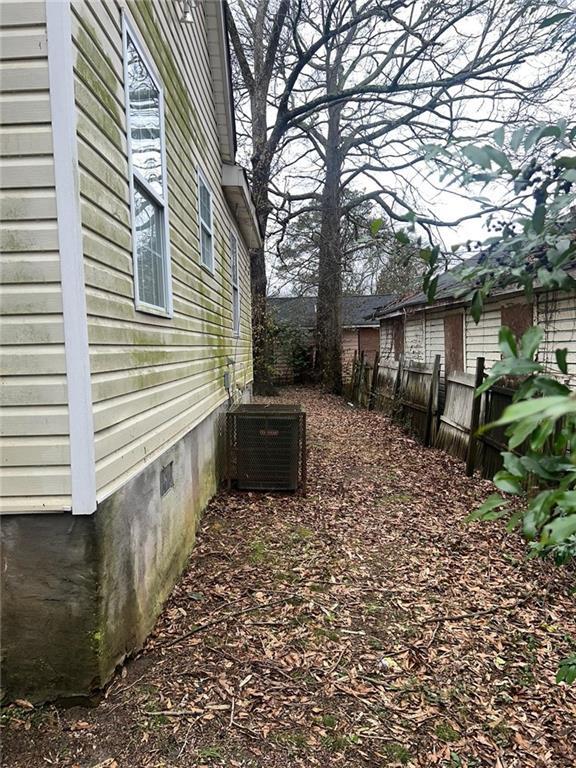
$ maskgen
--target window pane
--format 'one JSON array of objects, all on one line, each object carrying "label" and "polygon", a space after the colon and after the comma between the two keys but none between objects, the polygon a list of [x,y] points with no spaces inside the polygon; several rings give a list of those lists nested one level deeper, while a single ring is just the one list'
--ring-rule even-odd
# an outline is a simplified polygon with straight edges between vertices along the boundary
[{"label": "window pane", "polygon": [[134,195],[136,242],[135,247],[137,263],[139,300],[145,303],[162,309],[166,309],[166,282],[164,266],[163,219],[163,211],[135,184]]},{"label": "window pane", "polygon": [[233,329],[235,334],[238,335],[239,331],[240,321],[240,310],[239,295],[239,291],[237,287],[233,287]]},{"label": "window pane", "polygon": [[202,224],[201,231],[201,255],[203,264],[211,269],[213,265],[212,254],[212,236],[206,228]]},{"label": "window pane", "polygon": [[237,246],[237,240],[233,235],[231,238],[231,261],[232,281],[233,285],[237,286],[238,282],[238,269]]},{"label": "window pane", "polygon": [[159,195],[163,194],[162,174],[160,100],[160,95],[144,63],[129,37],[127,47],[127,67],[131,148],[131,157],[133,166],[146,180]]},{"label": "window pane", "polygon": [[200,179],[199,189],[200,187],[200,215],[202,220],[210,230],[211,228],[211,206],[210,193],[205,184]]}]

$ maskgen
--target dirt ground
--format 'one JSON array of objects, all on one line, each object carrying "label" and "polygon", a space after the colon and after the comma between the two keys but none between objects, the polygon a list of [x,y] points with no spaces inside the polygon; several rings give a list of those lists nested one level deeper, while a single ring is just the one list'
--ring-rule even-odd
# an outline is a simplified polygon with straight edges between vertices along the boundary
[{"label": "dirt ground", "polygon": [[306,404],[309,428],[309,485],[307,497],[221,492],[204,515],[195,550],[144,650],[116,676],[95,708],[11,707],[3,712],[3,765],[13,768],[67,767],[92,768],[180,768],[210,766],[290,768],[294,766],[419,766],[525,768],[532,766],[572,767],[576,765],[576,688],[553,682],[558,661],[576,646],[575,572],[525,558],[525,545],[499,523],[468,524],[464,518],[490,490],[489,483],[465,478],[462,465],[439,452],[421,447],[381,414],[353,409],[341,400],[312,391],[293,389],[282,393],[282,398]]}]

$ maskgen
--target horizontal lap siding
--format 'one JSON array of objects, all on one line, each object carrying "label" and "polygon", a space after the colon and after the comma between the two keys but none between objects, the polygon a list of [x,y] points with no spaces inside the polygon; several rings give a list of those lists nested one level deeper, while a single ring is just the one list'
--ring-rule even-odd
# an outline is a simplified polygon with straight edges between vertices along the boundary
[{"label": "horizontal lap siding", "polygon": [[406,360],[419,361],[424,361],[425,357],[425,343],[423,315],[418,313],[416,316],[405,316],[404,337],[404,355]]},{"label": "horizontal lap siding", "polygon": [[392,319],[383,319],[380,324],[380,356],[381,360],[387,360],[389,359],[394,360],[395,356],[394,343],[394,323]]},{"label": "horizontal lap siding", "polygon": [[436,355],[440,355],[442,371],[444,371],[445,354],[444,333],[444,316],[440,316],[426,315],[426,328],[425,332],[426,340],[426,352],[425,361],[428,363],[433,363]]},{"label": "horizontal lap siding", "polygon": [[53,511],[70,508],[70,464],[65,357],[53,159],[45,12],[45,2],[3,0],[0,10],[0,71],[3,156],[0,167],[0,191],[2,268],[0,294],[2,317],[0,324],[0,365],[2,372],[0,391],[1,420],[0,429],[0,482],[3,512]]},{"label": "horizontal lap siding", "polygon": [[354,354],[358,352],[358,331],[355,329],[343,329],[342,334],[342,362],[343,370],[349,371],[351,368],[352,362],[354,358]]},{"label": "horizontal lap siding", "polygon": [[467,310],[465,317],[465,340],[464,345],[466,373],[474,373],[476,369],[476,363],[477,357],[481,356],[485,358],[485,367],[487,371],[501,358],[498,342],[499,330],[501,326],[501,311],[499,303],[497,306],[487,305],[484,310],[477,325]]},{"label": "horizontal lap siding", "polygon": [[[177,19],[178,7],[172,3],[128,3],[132,19],[164,85],[170,238],[174,318],[167,319],[135,311],[129,206],[129,193],[120,6],[112,1],[104,3],[73,2],[73,22],[82,216],[96,446],[98,499],[104,498],[206,416],[228,397],[222,384],[229,356],[236,359],[236,383],[243,386],[252,381],[251,361],[248,255],[239,237],[241,305],[241,335],[237,340],[232,337],[232,307],[229,238],[233,223],[221,189],[221,163],[204,24],[184,25]],[[199,163],[211,186],[213,198],[215,275],[200,267],[198,231],[197,172]]]},{"label": "horizontal lap siding", "polygon": [[[537,323],[544,331],[544,340],[539,353],[539,358],[549,372],[553,373],[569,383],[571,387],[576,388],[576,294],[569,295],[556,293],[538,295],[536,309]],[[555,361],[555,351],[559,348],[568,348],[568,376],[563,375],[559,371]]]}]

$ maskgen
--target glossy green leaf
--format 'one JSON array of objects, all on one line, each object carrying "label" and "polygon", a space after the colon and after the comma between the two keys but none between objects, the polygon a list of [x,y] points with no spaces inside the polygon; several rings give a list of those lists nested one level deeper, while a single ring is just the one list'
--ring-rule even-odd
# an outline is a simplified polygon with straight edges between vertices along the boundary
[{"label": "glossy green leaf", "polygon": [[572,514],[565,517],[557,518],[544,527],[543,535],[543,539],[546,543],[551,544],[558,543],[565,540],[571,536],[576,534],[576,514]]},{"label": "glossy green leaf", "polygon": [[524,476],[525,472],[520,458],[511,452],[506,452],[502,453],[503,460],[505,469],[511,474],[515,476],[520,478]]},{"label": "glossy green leaf", "polygon": [[561,12],[553,15],[547,18],[540,22],[539,27],[542,28],[557,24],[574,15],[574,12],[570,11],[565,12]]},{"label": "glossy green leaf", "polygon": [[476,290],[473,296],[470,311],[472,318],[477,325],[482,315],[483,305],[483,298],[481,290]]},{"label": "glossy green leaf", "polygon": [[555,356],[558,367],[563,374],[567,374],[568,372],[567,358],[568,350],[567,348],[560,348],[555,350]]},{"label": "glossy green leaf", "polygon": [[503,146],[505,135],[505,130],[503,126],[501,126],[494,130],[493,134],[494,141],[501,147]]},{"label": "glossy green leaf", "polygon": [[555,165],[561,168],[576,169],[576,156],[562,156],[555,159]]},{"label": "glossy green leaf", "polygon": [[489,158],[502,168],[507,170],[511,170],[512,168],[510,161],[504,152],[493,147],[487,145],[483,148]]},{"label": "glossy green leaf", "polygon": [[[496,519],[494,515],[496,510],[499,510],[504,507],[508,506],[509,502],[504,499],[498,494],[491,494],[479,508],[470,513],[466,519],[468,521],[475,521],[491,519]],[[496,513],[500,516],[505,513]]]},{"label": "glossy green leaf", "polygon": [[538,422],[534,421],[524,421],[516,425],[510,430],[508,442],[508,446],[510,450],[513,450],[520,447],[525,441],[538,427]]},{"label": "glossy green leaf", "polygon": [[383,220],[381,219],[376,219],[371,222],[370,227],[370,231],[373,237],[375,237],[381,229],[383,225]]},{"label": "glossy green leaf", "polygon": [[505,493],[518,494],[522,492],[522,485],[519,479],[507,471],[501,470],[494,476],[493,481],[497,488]]},{"label": "glossy green leaf", "polygon": [[520,344],[521,353],[524,358],[532,359],[540,344],[544,336],[544,330],[536,325],[527,329],[522,336]]},{"label": "glossy green leaf", "polygon": [[525,127],[521,127],[514,130],[511,139],[510,144],[513,151],[517,151],[521,144],[525,133]]},{"label": "glossy green leaf", "polygon": [[553,406],[565,406],[567,397],[559,396],[547,396],[549,397],[536,398],[518,403],[515,403],[507,407],[500,418],[493,425],[505,425],[524,418],[538,415],[542,415]]},{"label": "glossy green leaf", "polygon": [[564,682],[570,685],[576,681],[576,653],[573,656],[563,659],[560,663],[556,676],[556,682],[559,683]]},{"label": "glossy green leaf", "polygon": [[545,223],[546,215],[546,206],[541,204],[535,207],[532,217],[532,225],[535,232],[539,234],[543,231]]},{"label": "glossy green leaf", "polygon": [[462,149],[463,155],[472,163],[485,169],[489,169],[491,165],[491,161],[490,158],[485,150],[475,145],[468,145]]},{"label": "glossy green leaf", "polygon": [[499,333],[499,346],[504,357],[517,357],[517,349],[516,340],[511,330],[505,326],[501,326]]}]

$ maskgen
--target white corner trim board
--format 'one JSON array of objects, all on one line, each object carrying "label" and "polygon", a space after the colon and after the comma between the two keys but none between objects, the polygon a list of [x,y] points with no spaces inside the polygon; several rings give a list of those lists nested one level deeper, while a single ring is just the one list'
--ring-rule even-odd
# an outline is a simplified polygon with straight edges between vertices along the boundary
[{"label": "white corner trim board", "polygon": [[95,456],[87,321],[80,206],[73,65],[73,50],[70,0],[46,0],[46,11],[49,78],[59,248],[64,329],[69,419],[72,505],[72,514],[92,514],[96,508]]}]

